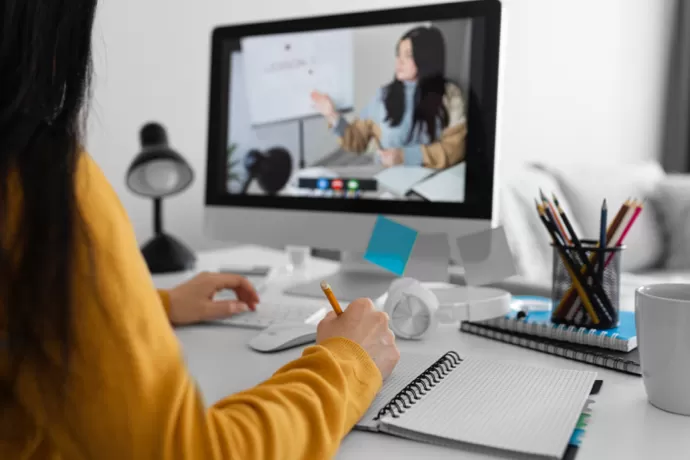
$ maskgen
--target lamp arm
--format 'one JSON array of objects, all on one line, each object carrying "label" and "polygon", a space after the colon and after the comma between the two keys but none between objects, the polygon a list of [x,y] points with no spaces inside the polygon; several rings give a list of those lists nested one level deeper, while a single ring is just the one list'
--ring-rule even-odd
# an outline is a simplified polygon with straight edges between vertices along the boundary
[{"label": "lamp arm", "polygon": [[162,200],[159,196],[153,199],[154,205],[154,234],[157,236],[163,234],[162,217]]}]

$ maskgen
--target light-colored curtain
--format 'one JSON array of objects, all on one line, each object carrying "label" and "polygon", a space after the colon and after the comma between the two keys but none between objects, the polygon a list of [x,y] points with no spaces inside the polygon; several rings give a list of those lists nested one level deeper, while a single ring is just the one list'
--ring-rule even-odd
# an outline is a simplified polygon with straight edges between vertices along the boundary
[{"label": "light-colored curtain", "polygon": [[675,19],[669,63],[665,128],[662,159],[664,168],[667,172],[690,172],[690,2],[686,0],[677,0],[676,5]]}]

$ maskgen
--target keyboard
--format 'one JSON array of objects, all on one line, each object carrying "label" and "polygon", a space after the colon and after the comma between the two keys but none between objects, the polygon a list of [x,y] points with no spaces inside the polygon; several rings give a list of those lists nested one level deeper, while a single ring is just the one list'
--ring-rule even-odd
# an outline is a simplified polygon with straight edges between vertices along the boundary
[{"label": "keyboard", "polygon": [[257,306],[256,311],[252,311],[241,313],[219,321],[223,324],[245,328],[256,329],[264,329],[270,326],[283,323],[298,323],[317,322],[327,313],[327,309],[323,307],[297,306],[292,306],[273,304],[262,304]]}]

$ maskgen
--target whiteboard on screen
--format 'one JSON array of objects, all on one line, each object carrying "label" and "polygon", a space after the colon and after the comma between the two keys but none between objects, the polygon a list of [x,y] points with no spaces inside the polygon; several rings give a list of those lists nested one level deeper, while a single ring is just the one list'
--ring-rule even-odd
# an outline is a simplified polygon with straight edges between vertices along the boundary
[{"label": "whiteboard on screen", "polygon": [[253,125],[266,124],[315,116],[319,114],[313,105],[310,94],[315,90],[329,95],[338,110],[350,109],[354,104],[353,32],[349,30],[335,30],[250,37],[242,39],[241,43],[250,119]]}]

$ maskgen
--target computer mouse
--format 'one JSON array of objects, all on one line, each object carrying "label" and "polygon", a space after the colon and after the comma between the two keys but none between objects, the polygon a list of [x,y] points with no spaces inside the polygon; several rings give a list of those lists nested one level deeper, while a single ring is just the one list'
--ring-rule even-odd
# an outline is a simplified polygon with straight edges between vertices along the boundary
[{"label": "computer mouse", "polygon": [[284,324],[269,326],[248,342],[249,347],[256,351],[267,353],[280,351],[306,344],[315,341],[317,325],[313,324],[291,324]]}]

